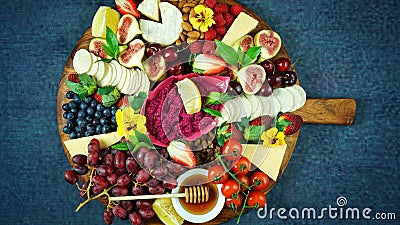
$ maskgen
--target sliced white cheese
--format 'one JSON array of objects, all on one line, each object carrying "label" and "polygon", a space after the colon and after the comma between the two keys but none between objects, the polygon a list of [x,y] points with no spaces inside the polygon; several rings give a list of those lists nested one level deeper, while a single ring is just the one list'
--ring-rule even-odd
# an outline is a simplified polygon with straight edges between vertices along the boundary
[{"label": "sliced white cheese", "polygon": [[243,95],[240,95],[240,97],[238,99],[241,105],[241,111],[239,121],[244,117],[249,118],[252,112],[252,109],[251,104],[247,98]]},{"label": "sliced white cheese", "polygon": [[281,105],[279,101],[274,97],[273,98],[275,112],[274,113],[274,118],[279,112],[283,111],[281,109]]},{"label": "sliced white cheese", "polygon": [[144,0],[143,2],[138,5],[137,9],[144,15],[156,21],[159,21],[159,0]]},{"label": "sliced white cheese", "polygon": [[284,88],[278,88],[273,90],[273,97],[277,99],[281,106],[281,107],[280,111],[285,112],[289,112],[293,107],[293,96],[289,91]]},{"label": "sliced white cheese", "polygon": [[302,101],[302,97],[298,91],[292,87],[286,87],[286,90],[290,92],[292,94],[293,98],[293,107],[288,111],[291,112],[292,112],[296,110],[301,107]]},{"label": "sliced white cheese", "polygon": [[159,5],[161,15],[162,23],[159,23],[152,21],[142,19],[139,21],[140,27],[143,33],[142,36],[146,41],[159,43],[165,46],[173,44],[178,38],[183,29],[182,28],[182,14],[178,8],[171,4],[167,2],[160,2]]},{"label": "sliced white cheese", "polygon": [[122,77],[122,70],[123,70],[121,65],[115,60],[114,60],[110,62],[114,67],[116,70],[115,74],[115,78],[111,84],[111,86],[117,86],[120,81],[121,81]]},{"label": "sliced white cheese", "polygon": [[79,49],[75,54],[73,60],[73,66],[75,70],[78,74],[81,74],[89,72],[93,62],[92,57],[90,52],[85,49]]},{"label": "sliced white cheese", "polygon": [[272,96],[264,97],[266,96],[256,96],[256,97],[260,104],[261,110],[261,116],[267,115],[268,116],[274,117],[276,116],[275,109],[274,101]]},{"label": "sliced white cheese", "polygon": [[232,46],[239,39],[249,33],[257,27],[258,23],[258,21],[247,14],[243,12],[242,11],[234,21],[221,41],[227,44]]},{"label": "sliced white cheese", "polygon": [[122,66],[121,69],[122,67],[121,74],[121,78],[116,87],[120,90],[121,90],[126,81],[127,75],[127,70],[126,68]]},{"label": "sliced white cheese", "polygon": [[89,144],[91,140],[95,138],[99,140],[100,144],[100,148],[106,148],[114,144],[119,141],[122,138],[118,136],[117,132],[113,132],[111,133],[103,134],[86,137],[75,139],[68,140],[64,142],[65,145],[67,149],[71,156],[72,158],[74,155],[81,154],[88,155],[88,144]]},{"label": "sliced white cheese", "polygon": [[306,93],[304,89],[300,86],[298,85],[294,85],[293,88],[302,96],[302,100],[299,108],[303,107],[306,102]]},{"label": "sliced white cheese", "polygon": [[251,109],[250,120],[253,120],[261,116],[262,113],[261,108],[261,104],[257,97],[254,95],[246,95],[247,98],[251,105]]},{"label": "sliced white cheese", "polygon": [[104,87],[106,86],[105,81],[108,80],[111,75],[112,71],[112,69],[109,63],[104,63],[104,74],[101,80],[100,78],[97,82],[100,87]]},{"label": "sliced white cheese", "polygon": [[99,57],[98,57],[92,53],[90,53],[91,55],[92,60],[92,64],[90,69],[87,73],[88,75],[95,76],[98,70],[98,63],[96,63],[99,59]]},{"label": "sliced white cheese", "polygon": [[135,71],[137,71],[139,75],[140,74],[142,82],[141,89],[136,93],[141,92],[143,92],[147,94],[148,94],[148,93],[150,89],[150,81],[147,76],[142,70],[138,69]]},{"label": "sliced white cheese", "polygon": [[113,66],[111,63],[106,63],[107,67],[106,73],[104,77],[101,81],[101,85],[102,87],[109,86],[112,82],[114,78],[114,72],[115,74]]},{"label": "sliced white cheese", "polygon": [[104,63],[103,61],[99,61],[94,64],[98,64],[98,69],[95,75],[95,76],[98,81],[102,79],[103,78],[105,73],[105,68]]},{"label": "sliced white cheese", "polygon": [[287,145],[281,145],[273,147],[266,147],[262,145],[248,144],[242,144],[243,151],[243,155],[247,157],[250,161],[262,171],[267,174],[270,178],[276,181],[279,175],[281,164],[282,166],[283,159],[286,151]]},{"label": "sliced white cheese", "polygon": [[129,88],[131,84],[133,78],[132,73],[132,69],[127,69],[126,72],[127,72],[126,75],[126,79],[121,89],[120,88],[121,93],[126,94],[128,94]]}]

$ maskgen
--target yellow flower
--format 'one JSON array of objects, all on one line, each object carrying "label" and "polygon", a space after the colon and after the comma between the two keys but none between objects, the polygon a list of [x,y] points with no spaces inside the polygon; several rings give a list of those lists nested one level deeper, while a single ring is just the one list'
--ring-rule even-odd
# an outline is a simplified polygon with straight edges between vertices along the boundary
[{"label": "yellow flower", "polygon": [[214,12],[210,8],[206,7],[203,5],[198,5],[194,8],[194,12],[198,15],[196,17],[190,18],[190,23],[192,24],[193,28],[202,31],[200,32],[205,32],[209,29],[207,28],[210,27],[216,22],[213,20],[213,16]]},{"label": "yellow flower", "polygon": [[140,132],[145,134],[146,133],[146,129],[145,125],[146,121],[146,117],[140,114],[136,114],[134,113],[134,109],[130,107],[127,107],[123,109],[118,109],[116,113],[117,131],[118,135],[120,136],[124,136],[129,139],[129,135],[135,135],[134,130],[135,129]]},{"label": "yellow flower", "polygon": [[263,145],[267,147],[272,147],[280,145],[285,145],[285,136],[283,132],[279,132],[277,128],[275,127],[274,127],[262,133],[261,138],[263,141]]}]

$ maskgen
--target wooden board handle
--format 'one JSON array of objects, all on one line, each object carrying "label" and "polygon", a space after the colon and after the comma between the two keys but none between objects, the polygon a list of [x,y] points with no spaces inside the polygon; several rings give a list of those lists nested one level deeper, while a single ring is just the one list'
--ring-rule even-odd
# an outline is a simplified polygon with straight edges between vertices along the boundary
[{"label": "wooden board handle", "polygon": [[305,105],[300,109],[294,112],[295,114],[299,115],[304,119],[304,123],[313,124],[323,124],[346,125],[350,125],[354,124],[356,117],[356,103],[355,99],[347,98],[332,98],[334,99],[326,98],[319,98],[317,99],[307,99]]}]

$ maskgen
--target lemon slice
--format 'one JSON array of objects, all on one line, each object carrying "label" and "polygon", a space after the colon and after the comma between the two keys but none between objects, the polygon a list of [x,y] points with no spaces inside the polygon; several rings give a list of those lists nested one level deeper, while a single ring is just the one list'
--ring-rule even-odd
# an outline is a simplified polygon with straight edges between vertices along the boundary
[{"label": "lemon slice", "polygon": [[118,25],[120,18],[120,14],[115,10],[107,6],[100,6],[97,11],[93,19],[92,24],[92,36],[94,37],[98,37],[105,38],[106,36],[106,29],[107,25],[114,33],[116,33]]},{"label": "lemon slice", "polygon": [[202,104],[201,101],[201,96],[198,88],[194,82],[187,78],[184,79],[176,83],[178,89],[178,93],[179,93],[184,105],[185,109],[188,114],[193,114],[199,112],[201,109]]},{"label": "lemon slice", "polygon": [[158,217],[164,224],[169,225],[179,225],[183,224],[184,220],[183,218],[178,215],[174,208],[172,204],[172,200],[169,198],[159,198],[161,199],[156,199],[153,204],[152,207],[154,211]]}]

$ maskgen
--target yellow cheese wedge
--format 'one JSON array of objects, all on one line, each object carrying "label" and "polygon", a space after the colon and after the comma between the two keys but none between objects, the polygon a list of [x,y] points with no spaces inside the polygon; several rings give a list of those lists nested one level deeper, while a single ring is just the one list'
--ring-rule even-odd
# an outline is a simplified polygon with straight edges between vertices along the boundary
[{"label": "yellow cheese wedge", "polygon": [[119,141],[122,138],[118,136],[117,132],[113,132],[111,133],[103,134],[86,137],[76,139],[72,139],[64,142],[65,145],[67,149],[71,156],[71,157],[78,154],[82,154],[87,155],[88,151],[87,147],[91,140],[94,138],[98,139],[100,142],[100,148],[105,148],[110,146],[114,144]]},{"label": "yellow cheese wedge", "polygon": [[248,144],[242,144],[243,151],[243,155],[247,157],[250,161],[262,171],[267,174],[270,178],[276,181],[278,177],[280,169],[287,146],[287,145],[278,146],[272,147],[266,147],[262,145]]},{"label": "yellow cheese wedge", "polygon": [[234,21],[221,41],[228,45],[233,45],[236,41],[250,32],[257,27],[258,23],[258,21],[247,14],[243,12],[242,11]]}]

